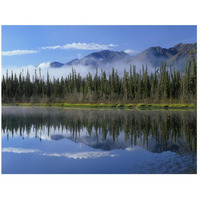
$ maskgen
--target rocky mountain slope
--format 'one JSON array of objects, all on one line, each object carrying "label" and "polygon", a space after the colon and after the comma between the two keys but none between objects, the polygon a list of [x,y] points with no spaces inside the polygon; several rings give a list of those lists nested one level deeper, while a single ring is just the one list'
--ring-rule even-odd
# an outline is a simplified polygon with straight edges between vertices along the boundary
[{"label": "rocky mountain slope", "polygon": [[128,67],[130,64],[139,67],[146,64],[151,67],[156,67],[160,66],[162,61],[166,61],[167,65],[175,66],[178,70],[183,71],[187,65],[189,60],[191,59],[191,51],[196,58],[197,54],[197,43],[189,44],[184,44],[180,43],[170,48],[163,48],[159,46],[155,47],[151,47],[147,49],[136,55],[132,56],[124,52],[105,50],[97,52],[92,53],[88,55],[81,59],[75,59],[67,63],[53,62],[50,65],[51,67],[56,68],[67,66],[73,67],[78,65],[83,66],[88,66],[102,68],[107,67],[105,68],[114,67],[116,68],[121,67]]}]

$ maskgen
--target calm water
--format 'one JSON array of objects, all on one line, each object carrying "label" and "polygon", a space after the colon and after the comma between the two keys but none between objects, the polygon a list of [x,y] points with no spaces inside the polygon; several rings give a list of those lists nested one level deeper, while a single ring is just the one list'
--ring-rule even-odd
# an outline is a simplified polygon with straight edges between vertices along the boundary
[{"label": "calm water", "polygon": [[68,173],[72,174],[93,173],[121,173],[119,174],[127,173],[140,174],[146,173],[150,174],[175,173],[196,173],[197,166],[196,149],[197,141],[196,124],[197,120],[195,111],[156,111],[112,110],[104,110],[49,108],[17,107],[2,107],[2,173],[18,173],[22,174],[27,173]]}]

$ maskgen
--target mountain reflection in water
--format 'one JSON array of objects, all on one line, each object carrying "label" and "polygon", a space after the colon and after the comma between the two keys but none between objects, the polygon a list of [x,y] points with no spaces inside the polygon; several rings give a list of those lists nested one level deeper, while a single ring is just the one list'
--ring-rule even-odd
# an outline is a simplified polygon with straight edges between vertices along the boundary
[{"label": "mountain reflection in water", "polygon": [[[76,143],[83,144],[95,150],[101,150],[104,157],[107,156],[109,151],[120,150],[133,151],[137,146],[153,153],[174,152],[179,155],[183,156],[191,155],[196,156],[197,143],[196,122],[197,124],[196,111],[166,111],[156,111],[120,110],[113,109],[111,110],[102,110],[74,109],[27,107],[2,107],[2,134],[7,137],[7,141],[20,136],[23,140],[37,138],[41,141],[59,141],[67,139]],[[72,155],[62,153],[61,155],[68,158]],[[95,152],[91,152],[90,155],[98,157]],[[52,154],[47,154],[43,153],[43,155],[50,155]],[[9,151],[4,149],[4,152]],[[85,155],[79,154],[84,157]]]}]

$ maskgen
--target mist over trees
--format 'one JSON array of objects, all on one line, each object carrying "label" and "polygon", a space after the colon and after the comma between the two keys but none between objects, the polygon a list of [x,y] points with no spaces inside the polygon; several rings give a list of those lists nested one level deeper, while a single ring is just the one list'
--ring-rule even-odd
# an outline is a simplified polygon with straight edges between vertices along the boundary
[{"label": "mist over trees", "polygon": [[18,76],[12,72],[10,76],[8,74],[8,70],[6,76],[2,76],[2,102],[5,103],[28,102],[37,103],[65,103],[63,102],[72,103],[196,103],[197,89],[197,70],[196,61],[193,55],[191,53],[191,60],[186,68],[184,73],[181,73],[173,67],[167,67],[166,62],[162,62],[160,69],[156,67],[154,72],[148,72],[148,66],[142,66],[142,69],[138,72],[136,72],[136,65],[130,66],[129,72],[125,69],[122,77],[120,77],[116,69],[112,68],[112,73],[108,74],[103,70],[99,72],[96,68],[96,72],[94,76],[89,72],[84,78],[72,68],[72,72],[66,77],[57,78],[50,79],[48,71],[47,74],[46,80],[41,75],[41,68],[39,71],[35,70],[35,74],[31,76],[28,70],[25,76],[22,71]]}]

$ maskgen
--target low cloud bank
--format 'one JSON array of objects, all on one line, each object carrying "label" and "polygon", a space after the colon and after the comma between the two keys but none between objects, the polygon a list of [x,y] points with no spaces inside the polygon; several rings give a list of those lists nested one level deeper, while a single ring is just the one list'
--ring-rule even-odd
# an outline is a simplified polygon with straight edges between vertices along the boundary
[{"label": "low cloud bank", "polygon": [[[2,66],[2,75],[6,76],[7,71],[8,69],[8,75],[11,75],[12,72],[18,76],[21,72],[25,78],[28,70],[31,80],[35,74],[35,70],[36,70],[37,76],[40,77],[39,69],[41,69],[41,78],[44,78],[45,81],[47,77],[47,73],[49,73],[50,78],[56,78],[67,77],[72,71],[72,69],[76,71],[76,74],[80,73],[79,74],[83,77],[85,77],[89,72],[94,76],[96,72],[96,67],[95,67],[91,65],[86,65],[82,64],[74,65],[68,66],[70,65],[65,65],[61,67],[56,68],[52,67],[50,67],[50,62],[46,62],[39,64],[37,67],[33,65],[21,66],[20,67],[12,66],[6,68]],[[105,70],[107,76],[112,73],[112,69],[113,67],[117,71],[119,76],[123,76],[125,68],[128,73],[130,69],[130,63],[122,62],[124,61],[120,61],[118,62],[103,64],[101,64],[97,67],[98,73],[99,76],[101,74],[101,70]],[[135,62],[136,66],[136,70],[137,72],[142,69],[142,64],[144,63],[139,62]],[[154,67],[153,69],[149,64],[148,66],[148,71],[154,71]]]}]

